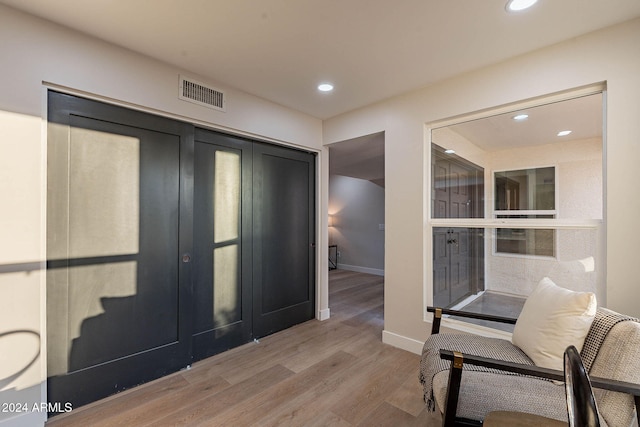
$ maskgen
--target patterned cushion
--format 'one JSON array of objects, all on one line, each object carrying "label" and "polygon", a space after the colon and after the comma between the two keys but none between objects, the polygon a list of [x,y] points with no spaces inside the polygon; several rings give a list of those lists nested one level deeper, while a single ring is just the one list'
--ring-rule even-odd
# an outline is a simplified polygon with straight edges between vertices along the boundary
[{"label": "patterned cushion", "polygon": [[[522,376],[497,374],[477,371],[463,371],[458,404],[457,416],[477,420],[483,420],[488,413],[494,411],[514,411],[534,414],[563,421],[567,419],[567,411],[565,393],[563,385],[557,385],[552,382]],[[433,380],[435,400],[438,408],[442,411],[445,404],[448,379],[448,371],[443,371],[435,375]]]},{"label": "patterned cushion", "polygon": [[[435,409],[431,383],[433,376],[442,371],[449,372],[450,362],[440,358],[439,350],[443,349],[461,352],[474,355],[524,364],[533,365],[532,361],[519,349],[507,340],[466,334],[434,334],[427,339],[423,347],[420,368],[420,380],[423,384],[425,401],[430,410]],[[466,364],[463,369],[468,370],[486,371],[504,374],[509,374],[502,371]]]},{"label": "patterned cushion", "polygon": [[[559,420],[566,420],[566,400],[563,387],[546,380],[493,371],[470,365],[464,365],[457,413],[459,417],[481,420],[490,412],[499,410],[527,412]],[[640,384],[640,321],[600,307],[585,342],[581,356],[591,376],[611,378]],[[439,358],[439,348],[528,364],[534,364],[521,350],[506,340],[460,334],[435,334],[426,340],[421,361],[421,374],[426,400],[442,412],[445,404],[450,363]],[[602,426],[629,426],[635,416],[632,396],[594,389],[600,413]]]}]

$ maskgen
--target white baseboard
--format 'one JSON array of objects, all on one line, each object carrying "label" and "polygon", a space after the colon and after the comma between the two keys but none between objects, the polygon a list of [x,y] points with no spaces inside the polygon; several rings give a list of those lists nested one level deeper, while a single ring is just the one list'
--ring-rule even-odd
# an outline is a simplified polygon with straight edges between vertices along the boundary
[{"label": "white baseboard", "polygon": [[383,329],[382,338],[382,342],[419,355],[422,353],[424,342],[413,339],[403,336],[384,330]]},{"label": "white baseboard", "polygon": [[330,318],[330,310],[328,307],[327,309],[323,309],[318,311],[318,315],[317,319],[321,321],[322,321],[326,320]]},{"label": "white baseboard", "polygon": [[339,269],[358,272],[376,275],[380,276],[384,276],[384,270],[382,269],[377,269],[365,267],[356,266],[343,264],[338,264],[337,267]]}]

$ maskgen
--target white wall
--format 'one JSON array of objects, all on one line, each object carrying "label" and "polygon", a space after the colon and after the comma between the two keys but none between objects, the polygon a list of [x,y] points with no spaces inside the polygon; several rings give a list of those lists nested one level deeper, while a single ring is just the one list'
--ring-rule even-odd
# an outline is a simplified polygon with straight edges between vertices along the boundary
[{"label": "white wall", "polygon": [[607,86],[606,175],[606,269],[607,305],[612,309],[636,316],[640,315],[640,290],[635,269],[635,242],[640,239],[640,225],[637,220],[640,200],[629,191],[640,179],[640,169],[636,165],[640,156],[640,79],[640,57],[637,53],[637,42],[640,38],[640,19],[574,39],[427,87],[420,90],[324,121],[324,143],[328,144],[381,131],[385,132],[386,201],[385,206],[386,235],[385,268],[385,341],[416,351],[420,351],[420,343],[428,336],[429,326],[423,321],[425,294],[431,291],[431,272],[425,270],[425,260],[431,258],[430,237],[425,236],[428,203],[425,199],[430,180],[426,152],[425,124],[468,113],[479,111],[606,81]]},{"label": "white wall", "polygon": [[[178,75],[184,71],[18,12],[0,5],[0,164],[0,333],[23,330],[31,332],[0,336],[0,402],[27,403],[29,414],[0,413],[0,424],[41,426],[47,413],[32,412],[32,405],[46,402],[46,315],[44,262],[46,230],[46,84],[80,94],[257,138],[318,151],[318,171],[327,171],[326,153],[321,144],[322,126],[319,120],[188,73],[185,75],[226,90],[227,113],[204,108],[178,99]],[[328,314],[326,215],[326,206],[327,180],[325,175],[319,181],[318,217],[322,219],[319,229],[318,246],[326,249],[318,251],[318,312]]]},{"label": "white wall", "polygon": [[384,275],[384,230],[380,230],[380,225],[384,225],[384,188],[366,180],[331,174],[329,182],[329,213],[333,218],[333,226],[329,230],[329,244],[337,244],[341,255],[338,259],[338,268],[346,269],[380,275]]}]

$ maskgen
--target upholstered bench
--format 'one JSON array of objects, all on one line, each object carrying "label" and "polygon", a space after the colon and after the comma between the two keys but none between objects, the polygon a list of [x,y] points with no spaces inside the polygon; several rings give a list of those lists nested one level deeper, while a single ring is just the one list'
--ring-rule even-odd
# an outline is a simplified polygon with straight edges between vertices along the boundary
[{"label": "upholstered bench", "polygon": [[[511,341],[468,334],[439,334],[439,314],[452,314],[476,317],[472,314],[429,308],[429,311],[437,313],[432,334],[424,344],[421,362],[420,379],[424,386],[425,400],[430,410],[439,410],[443,415],[443,425],[480,425],[488,413],[496,411],[512,411],[529,413],[567,422],[567,409],[564,387],[558,382],[563,380],[563,372],[544,359],[537,365],[531,357]],[[594,392],[599,409],[603,426],[630,426],[633,420],[635,407],[640,406],[640,326],[639,320],[599,307],[592,316],[583,342],[578,348],[582,348],[581,356],[595,388]],[[515,336],[518,326],[515,319],[496,318],[495,320],[516,323]],[[520,317],[531,314],[527,307],[528,299]],[[549,294],[540,296],[548,304]],[[528,352],[539,360],[541,356]],[[493,316],[481,316],[485,319]]]}]

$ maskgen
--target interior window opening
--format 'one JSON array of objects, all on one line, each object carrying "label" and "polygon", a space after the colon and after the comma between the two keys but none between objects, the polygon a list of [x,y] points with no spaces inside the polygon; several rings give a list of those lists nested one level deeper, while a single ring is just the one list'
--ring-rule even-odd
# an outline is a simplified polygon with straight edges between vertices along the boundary
[{"label": "interior window opening", "polygon": [[[603,141],[603,93],[597,93],[431,129],[431,205],[428,231],[431,236],[432,289],[428,289],[434,306],[517,318],[526,298],[542,278],[548,277],[558,285],[573,290],[595,292],[599,301],[604,301],[604,240],[602,227],[604,190]],[[513,120],[519,114],[528,114],[527,120]],[[569,135],[559,136],[559,130],[573,130]]]}]

